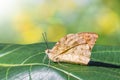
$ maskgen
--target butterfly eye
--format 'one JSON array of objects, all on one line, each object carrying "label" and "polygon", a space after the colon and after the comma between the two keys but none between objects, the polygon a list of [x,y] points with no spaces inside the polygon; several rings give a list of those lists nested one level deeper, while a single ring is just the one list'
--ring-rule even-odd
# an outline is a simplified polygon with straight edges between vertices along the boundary
[{"label": "butterfly eye", "polygon": [[59,57],[55,57],[54,60],[57,62],[59,62],[60,58],[59,60]]},{"label": "butterfly eye", "polygon": [[45,49],[45,53],[50,54],[48,53],[52,53],[51,50],[47,49],[46,51]]}]

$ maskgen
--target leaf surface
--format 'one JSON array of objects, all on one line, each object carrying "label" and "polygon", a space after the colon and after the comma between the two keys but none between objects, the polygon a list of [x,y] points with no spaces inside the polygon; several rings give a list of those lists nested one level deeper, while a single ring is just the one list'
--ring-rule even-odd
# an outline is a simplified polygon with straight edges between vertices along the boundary
[{"label": "leaf surface", "polygon": [[[0,80],[104,80],[119,80],[120,78],[120,47],[118,46],[103,46],[95,45],[92,51],[91,61],[98,61],[104,63],[112,64],[117,66],[116,68],[111,66],[112,67],[100,66],[96,66],[96,64],[89,66],[91,65],[85,66],[75,64],[63,63],[55,63],[49,60],[46,55],[44,51],[45,51],[46,47],[44,43],[39,43],[35,44],[26,45],[8,44],[0,44]],[[49,43],[49,46],[51,49],[54,45],[54,43]]]}]

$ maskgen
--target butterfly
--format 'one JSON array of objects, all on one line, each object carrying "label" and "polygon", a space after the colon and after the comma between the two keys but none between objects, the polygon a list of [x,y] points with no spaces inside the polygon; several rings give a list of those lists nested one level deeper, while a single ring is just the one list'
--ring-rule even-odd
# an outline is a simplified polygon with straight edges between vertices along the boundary
[{"label": "butterfly", "polygon": [[49,59],[53,61],[54,62],[65,62],[78,64],[87,65],[89,63],[91,54],[91,51],[98,37],[98,34],[90,32],[81,32],[83,33],[69,34],[60,39],[55,45],[52,49],[48,49],[44,52],[48,55]]}]

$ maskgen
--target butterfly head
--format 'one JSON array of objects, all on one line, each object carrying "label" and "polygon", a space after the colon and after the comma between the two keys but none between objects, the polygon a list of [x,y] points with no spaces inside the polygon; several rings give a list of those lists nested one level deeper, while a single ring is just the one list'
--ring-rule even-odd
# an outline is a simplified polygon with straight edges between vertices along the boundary
[{"label": "butterfly head", "polygon": [[58,56],[55,56],[55,55],[52,50],[48,49],[44,51],[46,52],[45,53],[48,55],[49,59],[50,59],[55,62],[58,62],[59,60]]},{"label": "butterfly head", "polygon": [[49,49],[45,50],[46,55],[47,54],[50,54],[52,52],[50,51],[52,50]]}]

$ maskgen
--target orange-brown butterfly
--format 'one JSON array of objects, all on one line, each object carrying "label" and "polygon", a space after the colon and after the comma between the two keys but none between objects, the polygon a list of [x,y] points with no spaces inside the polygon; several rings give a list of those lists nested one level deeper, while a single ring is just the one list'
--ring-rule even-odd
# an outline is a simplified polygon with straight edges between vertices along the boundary
[{"label": "orange-brown butterfly", "polygon": [[54,62],[65,62],[78,64],[87,65],[90,60],[91,52],[92,49],[95,43],[97,38],[98,38],[98,35],[96,33],[86,32],[82,32],[84,33],[69,34],[60,39],[55,45],[52,49],[48,49],[45,51],[51,61],[52,60]]}]

